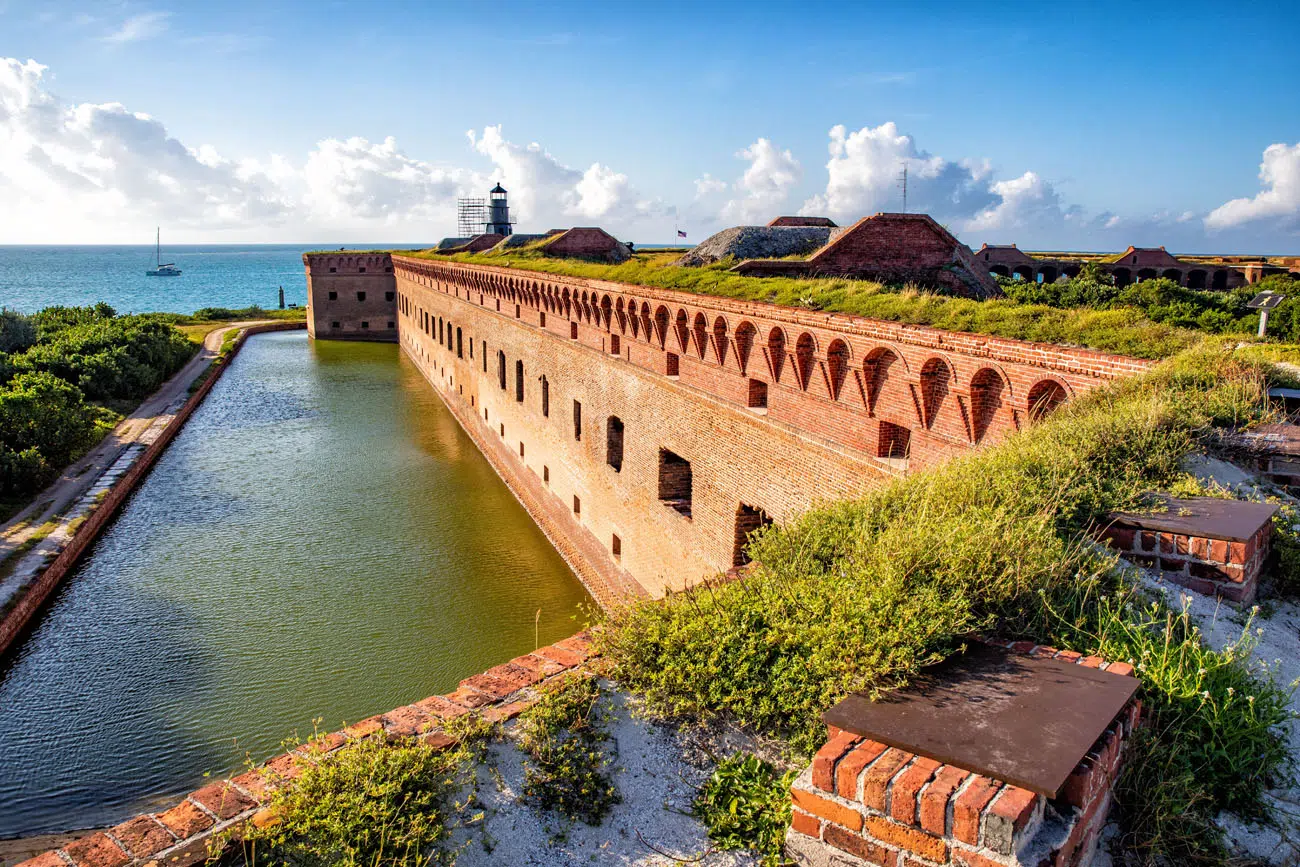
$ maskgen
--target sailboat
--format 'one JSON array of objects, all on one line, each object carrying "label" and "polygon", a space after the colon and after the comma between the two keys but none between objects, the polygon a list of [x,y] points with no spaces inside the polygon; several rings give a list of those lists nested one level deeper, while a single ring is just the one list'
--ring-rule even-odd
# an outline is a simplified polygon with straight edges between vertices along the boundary
[{"label": "sailboat", "polygon": [[172,263],[161,263],[160,249],[160,226],[157,231],[156,244],[156,268],[146,271],[146,276],[180,276],[182,272]]}]

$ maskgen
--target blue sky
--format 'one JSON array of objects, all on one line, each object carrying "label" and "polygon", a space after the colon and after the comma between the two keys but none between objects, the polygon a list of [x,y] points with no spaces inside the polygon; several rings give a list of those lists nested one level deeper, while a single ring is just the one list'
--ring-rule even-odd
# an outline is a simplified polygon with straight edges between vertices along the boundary
[{"label": "blue sky", "polygon": [[906,159],[914,179],[910,197],[975,246],[984,241],[1089,249],[1162,242],[1174,249],[1300,253],[1300,76],[1287,40],[1295,15],[1281,4],[723,4],[192,3],[0,1],[0,57],[12,58],[0,91],[0,188],[7,200],[23,203],[23,218],[0,216],[0,243],[131,241],[160,221],[177,241],[270,240],[425,241],[451,232],[455,198],[500,178],[515,195],[521,230],[599,223],[642,243],[670,240],[676,224],[696,238],[723,226],[787,213],[825,211],[841,221],[901,206],[892,178]]}]

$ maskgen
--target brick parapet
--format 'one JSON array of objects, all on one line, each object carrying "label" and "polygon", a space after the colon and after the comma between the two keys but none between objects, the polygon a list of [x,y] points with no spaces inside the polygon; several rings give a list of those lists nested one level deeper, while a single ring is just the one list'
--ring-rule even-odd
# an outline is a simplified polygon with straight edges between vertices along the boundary
[{"label": "brick parapet", "polygon": [[[1110,806],[1112,788],[1122,766],[1125,749],[1140,719],[1141,703],[1135,699],[1127,705],[1083,757],[1054,799],[962,768],[829,727],[827,741],[792,787],[792,818],[786,841],[787,853],[800,865],[911,867],[946,864],[955,867],[1083,867],[1091,862]],[[1053,658],[1127,675],[1133,666],[1026,642],[989,642],[1016,652]]]},{"label": "brick parapet", "polygon": [[395,282],[393,260],[389,253],[340,251],[327,253],[303,253],[307,282],[307,315],[309,332],[313,338],[391,342],[397,340]]},{"label": "brick parapet", "polygon": [[1024,427],[1043,409],[1114,378],[1149,369],[1151,362],[1094,352],[731,299],[499,267],[437,262],[395,255],[393,266],[404,282],[458,298],[563,339],[572,340],[750,410],[872,456],[894,460],[906,455],[910,469],[931,465]]},{"label": "brick parapet", "polygon": [[243,827],[275,821],[270,802],[275,791],[299,777],[306,762],[317,762],[353,742],[368,739],[416,739],[442,750],[457,743],[445,730],[445,721],[474,712],[490,722],[503,722],[519,715],[539,699],[538,689],[557,676],[589,666],[593,657],[590,633],[582,632],[462,680],[456,690],[444,695],[435,695],[363,720],[265,761],[258,768],[204,785],[169,808],[131,818],[110,829],[94,833],[19,863],[16,867],[189,867],[208,861],[239,841]]},{"label": "brick parapet", "polygon": [[97,507],[77,529],[68,543],[32,583],[15,604],[0,617],[0,654],[4,653],[25,631],[34,620],[48,599],[63,582],[95,540],[101,535],[222,376],[249,336],[260,333],[301,329],[306,326],[301,322],[275,322],[243,328],[227,356],[213,360],[207,377],[162,429],[156,438],[112,486]]}]

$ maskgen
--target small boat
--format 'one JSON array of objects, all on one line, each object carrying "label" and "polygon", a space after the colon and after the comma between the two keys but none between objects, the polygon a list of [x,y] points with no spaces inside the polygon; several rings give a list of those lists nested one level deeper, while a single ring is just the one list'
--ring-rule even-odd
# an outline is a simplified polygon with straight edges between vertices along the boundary
[{"label": "small boat", "polygon": [[159,227],[156,239],[156,268],[145,271],[147,276],[180,276],[182,272],[172,263],[161,263],[160,248],[160,229]]}]

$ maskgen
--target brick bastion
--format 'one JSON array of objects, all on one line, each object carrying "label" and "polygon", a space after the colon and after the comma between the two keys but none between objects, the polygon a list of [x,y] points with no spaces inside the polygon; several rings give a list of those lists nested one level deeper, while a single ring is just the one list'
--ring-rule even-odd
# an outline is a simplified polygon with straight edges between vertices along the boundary
[{"label": "brick bastion", "polygon": [[[334,322],[389,320],[368,306],[390,296],[396,339],[601,604],[641,595],[657,596],[744,564],[746,535],[769,521],[785,521],[820,501],[842,499],[1008,436],[1074,396],[1150,366],[1150,362],[1092,351],[611,282],[386,254],[321,253],[303,256],[311,285],[309,323],[315,337],[383,337],[374,328],[333,331]],[[365,301],[352,300],[345,285],[366,278]],[[316,298],[332,291],[333,303]]]}]

